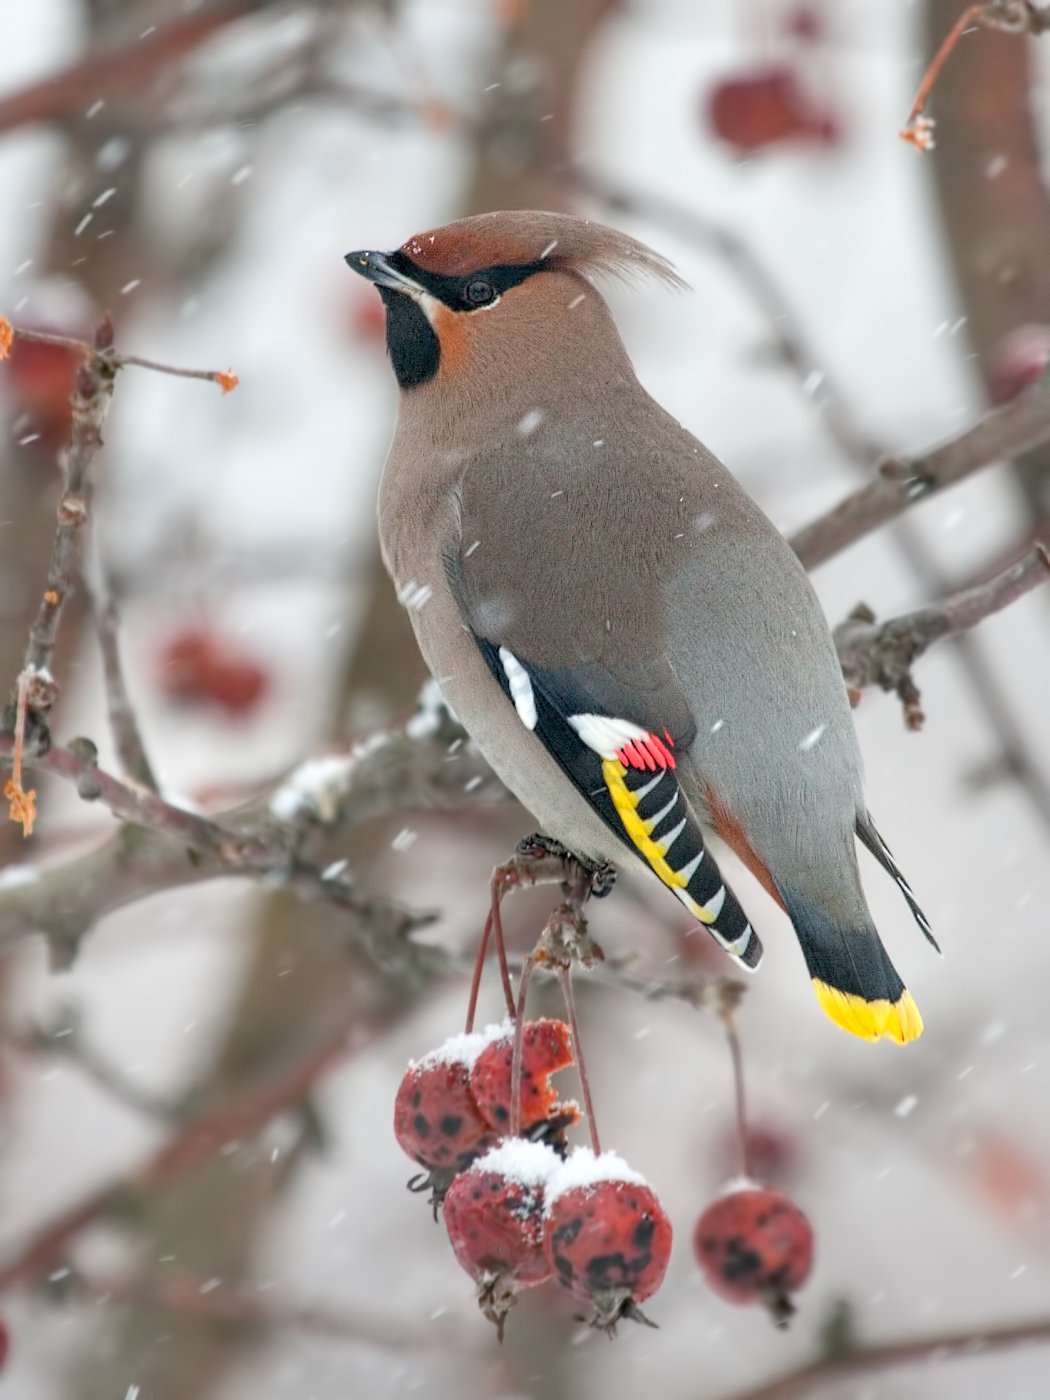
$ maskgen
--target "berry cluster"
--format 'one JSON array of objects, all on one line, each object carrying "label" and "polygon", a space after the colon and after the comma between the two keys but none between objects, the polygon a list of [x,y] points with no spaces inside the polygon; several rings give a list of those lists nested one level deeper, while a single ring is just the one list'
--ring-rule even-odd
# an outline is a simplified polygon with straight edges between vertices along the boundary
[{"label": "berry cluster", "polygon": [[404,1151],[428,1171],[415,1189],[429,1189],[436,1214],[440,1206],[457,1260],[476,1282],[481,1311],[501,1330],[518,1291],[555,1279],[591,1309],[588,1321],[611,1332],[622,1317],[643,1318],[637,1306],[660,1287],[670,1257],[671,1225],[653,1191],[614,1153],[566,1147],[566,1131],[582,1117],[575,1102],[559,1102],[550,1076],[575,1063],[570,1026],[556,1019],[523,1021],[520,1032],[518,1114],[512,1114],[516,1030],[512,1022],[454,1037],[408,1068],[395,1098],[394,1133]]},{"label": "berry cluster", "polygon": [[[586,949],[589,962],[601,957],[585,934],[581,903],[591,891],[589,875],[578,902],[559,905],[532,955],[525,960],[515,1002],[497,910],[505,869],[494,876],[492,910],[481,941],[465,1030],[409,1066],[396,1093],[393,1128],[399,1145],[425,1172],[408,1183],[412,1190],[429,1191],[435,1219],[441,1210],[456,1259],[475,1282],[480,1308],[502,1336],[505,1320],[519,1293],[552,1280],[589,1308],[585,1320],[612,1335],[623,1318],[649,1323],[638,1306],[659,1289],[669,1265],[672,1225],[651,1187],[615,1153],[601,1151],[582,1055],[571,980],[572,963]],[[705,1002],[723,1021],[733,1065],[743,1177],[703,1212],[695,1228],[693,1251],[713,1291],[732,1304],[764,1303],[780,1326],[792,1313],[791,1295],[807,1278],[812,1260],[812,1232],[804,1215],[786,1196],[753,1183],[740,1050],[732,1015],[741,994],[737,983],[712,982]],[[478,1034],[472,1027],[485,952],[494,931],[508,1018]],[[531,971],[540,964],[557,973],[569,1019],[524,1019]],[[572,1066],[578,1068],[585,1112],[573,1101],[560,1101],[551,1077]],[[569,1147],[566,1133],[585,1118],[592,1147]],[[545,845],[525,853],[529,860],[550,861],[555,853]]]}]

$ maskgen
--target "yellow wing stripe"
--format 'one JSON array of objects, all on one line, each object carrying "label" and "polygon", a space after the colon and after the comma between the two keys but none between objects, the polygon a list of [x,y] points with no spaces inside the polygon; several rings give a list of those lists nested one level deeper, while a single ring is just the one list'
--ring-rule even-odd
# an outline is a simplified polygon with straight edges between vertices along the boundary
[{"label": "yellow wing stripe", "polygon": [[841,991],[815,978],[812,984],[821,1008],[830,1019],[842,1028],[861,1039],[872,1041],[885,1037],[901,1044],[915,1040],[921,1035],[923,1028],[922,1018],[910,993],[906,989],[897,1002],[893,1003],[886,999],[868,1001],[857,995]]},{"label": "yellow wing stripe", "polygon": [[[618,759],[602,759],[603,776],[616,810],[625,830],[633,843],[660,879],[675,892],[684,888],[688,882],[684,876],[670,866],[661,847],[651,836],[651,825],[640,816],[637,809],[639,799],[628,787],[624,780],[627,769]],[[714,917],[695,901],[688,898],[688,906],[695,917],[705,924],[714,924]]]}]

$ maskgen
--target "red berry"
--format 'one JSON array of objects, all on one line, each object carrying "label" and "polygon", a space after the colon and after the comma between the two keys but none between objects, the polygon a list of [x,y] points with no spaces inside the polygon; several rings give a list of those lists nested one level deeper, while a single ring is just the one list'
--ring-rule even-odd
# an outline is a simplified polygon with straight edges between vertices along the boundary
[{"label": "red berry", "polygon": [[472,1164],[452,1182],[444,1199],[444,1217],[456,1258],[478,1285],[478,1302],[485,1316],[496,1324],[501,1339],[505,1318],[519,1291],[543,1283],[550,1277],[551,1269],[544,1251],[544,1186],[562,1161],[550,1146],[518,1138],[505,1141]]},{"label": "red berry", "polygon": [[589,1148],[577,1149],[548,1184],[545,1226],[545,1247],[555,1276],[576,1298],[594,1305],[588,1322],[611,1333],[622,1317],[648,1322],[637,1306],[660,1287],[670,1258],[672,1227],[656,1196],[639,1174],[631,1170],[615,1153],[607,1152],[596,1158]]},{"label": "red berry", "polygon": [[1016,327],[999,342],[993,353],[989,376],[989,394],[994,405],[1001,406],[1011,401],[1042,377],[1050,360],[1050,326],[1042,324],[1030,324]]},{"label": "red berry", "polygon": [[813,1232],[805,1215],[787,1196],[767,1188],[749,1186],[731,1190],[708,1207],[699,1218],[694,1233],[694,1253],[712,1289],[727,1302],[740,1305],[764,1302],[778,1326],[785,1326],[794,1310],[790,1295],[804,1284],[811,1270],[813,1254]]},{"label": "red berry", "polygon": [[[470,1089],[470,1070],[479,1052],[489,1043],[486,1034],[457,1036],[409,1067],[396,1093],[393,1131],[404,1152],[431,1172],[419,1189],[432,1188],[435,1210],[452,1179],[498,1139],[479,1111]],[[505,1034],[503,1026],[496,1033]]]},{"label": "red berry", "polygon": [[720,81],[710,93],[707,103],[707,118],[714,133],[743,155],[785,141],[794,139],[832,145],[840,137],[838,122],[829,112],[819,110],[804,91],[793,69],[779,64],[752,73]]},{"label": "red berry", "polygon": [[177,633],[162,651],[160,673],[162,687],[169,696],[184,701],[210,702],[232,715],[245,715],[257,706],[269,685],[268,675],[257,663],[236,653],[207,628],[189,627]]},{"label": "red berry", "polygon": [[[525,1133],[549,1122],[555,1127],[555,1137],[560,1137],[566,1128],[580,1119],[576,1103],[559,1103],[555,1089],[550,1082],[551,1075],[571,1065],[574,1060],[570,1028],[564,1021],[543,1018],[525,1023],[523,1032],[520,1130]],[[490,1044],[478,1057],[471,1075],[471,1088],[478,1108],[492,1127],[506,1132],[510,1125],[513,1030],[509,1028],[504,1036]]]},{"label": "red berry", "polygon": [[256,708],[269,686],[269,678],[265,670],[252,660],[215,650],[207,659],[200,677],[202,694],[231,715],[246,715]]}]

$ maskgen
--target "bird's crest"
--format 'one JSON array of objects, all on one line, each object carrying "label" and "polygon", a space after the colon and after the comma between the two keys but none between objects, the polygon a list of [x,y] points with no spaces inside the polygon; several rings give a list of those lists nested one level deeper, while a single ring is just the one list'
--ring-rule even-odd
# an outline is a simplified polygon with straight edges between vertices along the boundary
[{"label": "bird's crest", "polygon": [[680,290],[688,286],[667,260],[631,236],[595,222],[566,214],[537,211],[497,211],[456,221],[408,240],[399,251],[425,271],[448,276],[461,276],[482,268],[548,263],[552,268],[568,268],[587,277],[606,275],[629,281],[650,276]]}]

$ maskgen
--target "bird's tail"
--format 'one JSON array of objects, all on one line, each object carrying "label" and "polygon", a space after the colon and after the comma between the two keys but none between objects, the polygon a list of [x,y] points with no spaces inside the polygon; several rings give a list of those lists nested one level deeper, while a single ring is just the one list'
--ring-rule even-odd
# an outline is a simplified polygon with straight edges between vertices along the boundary
[{"label": "bird's tail", "polygon": [[860,1038],[872,1041],[884,1037],[902,1044],[917,1039],[924,1028],[918,1008],[894,967],[866,911],[845,926],[837,923],[831,915],[811,899],[780,886],[781,893],[799,939],[817,998],[825,1014],[840,1027]]}]

